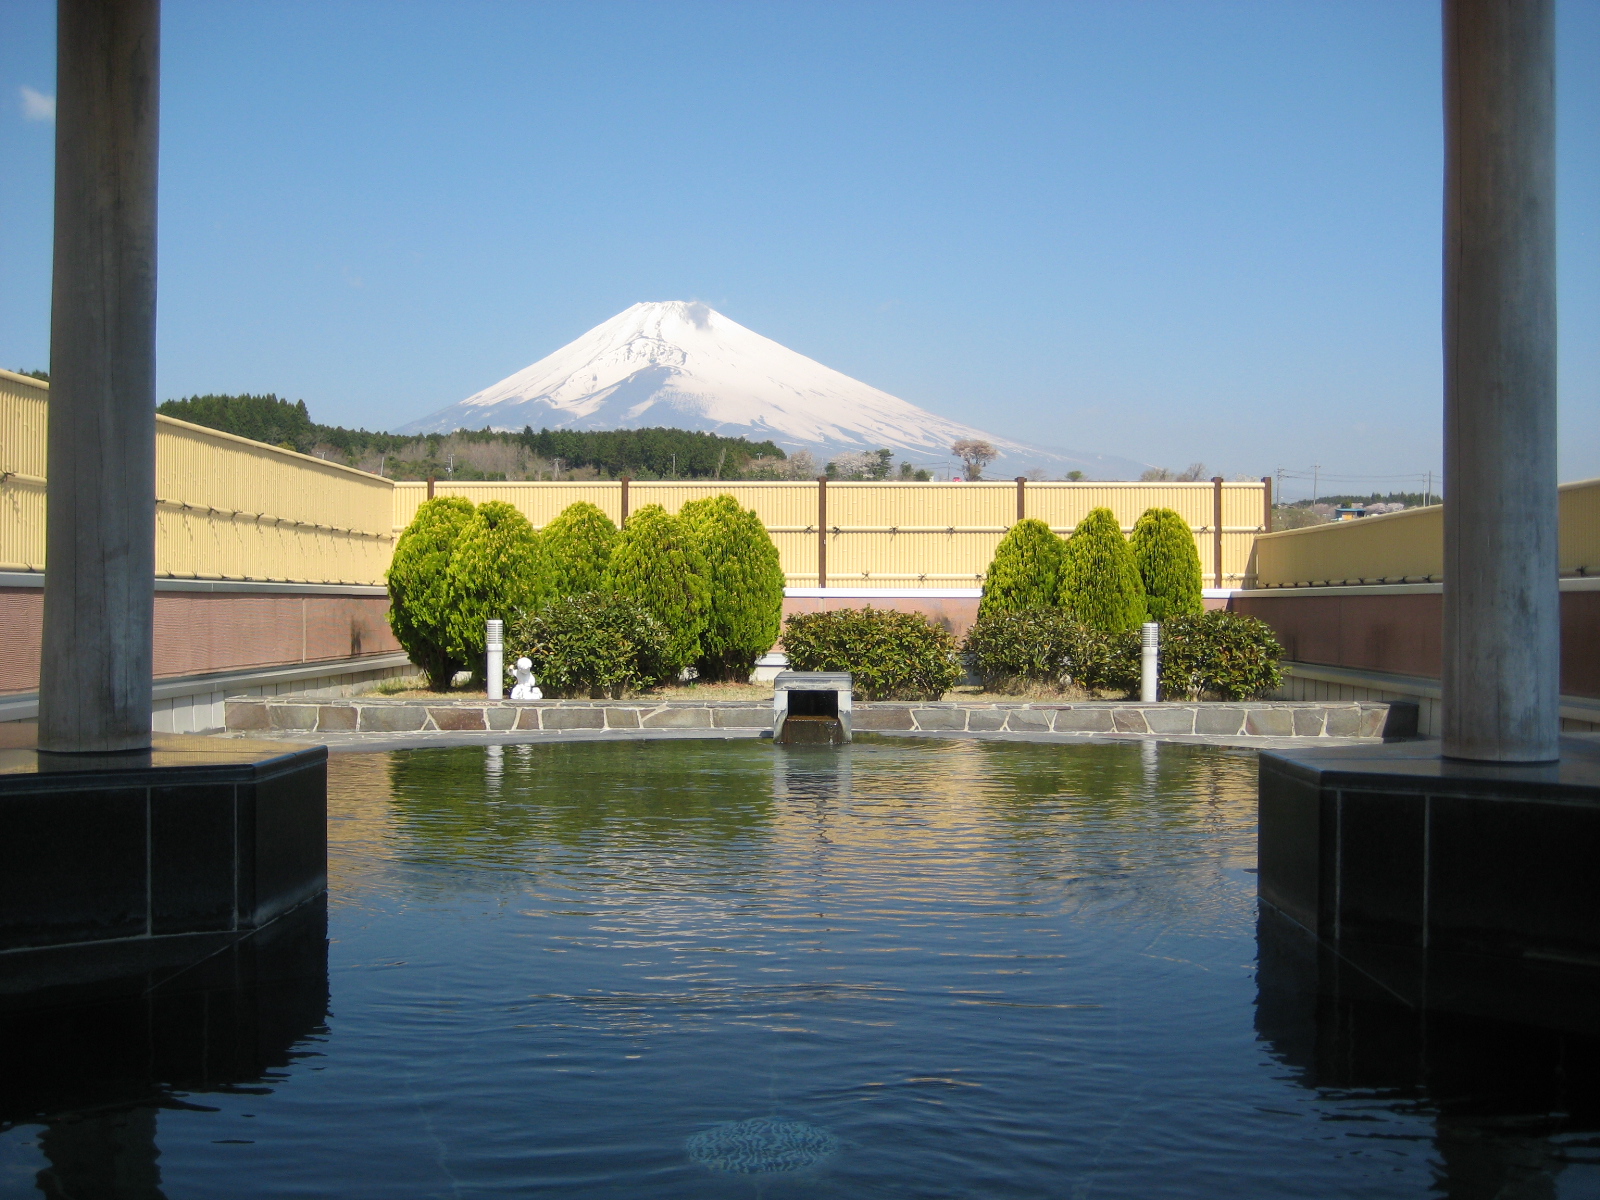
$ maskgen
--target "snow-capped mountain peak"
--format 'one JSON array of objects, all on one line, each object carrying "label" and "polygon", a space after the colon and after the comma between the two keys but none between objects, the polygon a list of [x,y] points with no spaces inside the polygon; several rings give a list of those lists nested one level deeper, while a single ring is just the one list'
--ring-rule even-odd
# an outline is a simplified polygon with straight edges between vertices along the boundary
[{"label": "snow-capped mountain peak", "polygon": [[697,301],[637,303],[528,367],[454,405],[402,427],[401,433],[449,432],[458,429],[569,428],[583,430],[668,426],[774,441],[788,452],[806,448],[824,458],[840,452],[889,448],[919,463],[947,462],[952,441],[972,437],[990,441],[1002,456],[997,466],[1009,474],[1039,466],[1055,474],[1075,465],[1093,477],[1116,477],[1141,466],[1124,460],[1048,451],[1003,438],[936,415],[788,349]]}]

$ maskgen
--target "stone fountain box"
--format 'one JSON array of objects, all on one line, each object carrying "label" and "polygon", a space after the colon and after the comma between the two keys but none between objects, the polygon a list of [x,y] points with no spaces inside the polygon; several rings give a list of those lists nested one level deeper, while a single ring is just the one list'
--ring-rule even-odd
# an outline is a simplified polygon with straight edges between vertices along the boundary
[{"label": "stone fountain box", "polygon": [[323,893],[326,887],[326,747],[189,735],[157,735],[149,752],[67,756],[39,753],[31,723],[0,727],[0,992],[18,992],[140,970],[185,967]]}]

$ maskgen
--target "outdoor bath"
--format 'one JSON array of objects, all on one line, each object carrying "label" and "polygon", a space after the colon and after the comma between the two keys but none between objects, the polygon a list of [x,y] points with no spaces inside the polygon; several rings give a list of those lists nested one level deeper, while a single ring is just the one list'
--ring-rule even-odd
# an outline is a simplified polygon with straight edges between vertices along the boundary
[{"label": "outdoor bath", "polygon": [[5,1085],[0,1196],[66,1194],[112,1176],[147,1188],[91,1194],[181,1197],[868,1197],[1593,1195],[1600,1184],[1592,1043],[1482,1023],[1433,1022],[1358,1005],[1330,1013],[1303,989],[1304,947],[1257,916],[1255,754],[1195,744],[1064,744],[896,738],[864,733],[845,746],[775,746],[768,739],[620,741],[335,754],[331,761],[327,967],[303,954],[293,990],[217,989],[185,1006],[187,1038],[248,1012],[255,1046],[282,1045],[253,1064],[220,1066],[216,1046],[163,1048],[153,1061],[210,1059],[209,1073],[164,1066],[113,1086],[67,1055],[28,1092],[16,1074]]}]

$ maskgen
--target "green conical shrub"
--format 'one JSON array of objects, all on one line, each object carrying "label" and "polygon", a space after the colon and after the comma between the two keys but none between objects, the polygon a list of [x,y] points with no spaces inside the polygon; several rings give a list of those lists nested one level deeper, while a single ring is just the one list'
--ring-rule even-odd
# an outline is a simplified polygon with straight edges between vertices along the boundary
[{"label": "green conical shrub", "polygon": [[1145,592],[1149,620],[1162,621],[1181,615],[1197,615],[1203,611],[1201,565],[1193,534],[1188,524],[1180,514],[1168,508],[1150,508],[1138,519],[1129,541]]},{"label": "green conical shrub", "polygon": [[510,623],[520,610],[533,606],[537,535],[528,520],[513,506],[501,501],[489,501],[479,506],[457,541],[449,566],[449,600],[448,629],[450,650],[472,670],[475,681],[483,681],[485,668],[486,619],[495,618]]},{"label": "green conical shrub", "polygon": [[535,587],[535,605],[541,607],[558,598],[584,595],[600,589],[618,530],[608,516],[592,503],[579,501],[568,506],[539,532]]},{"label": "green conical shrub", "polygon": [[1093,509],[1076,528],[1067,545],[1059,602],[1087,626],[1113,633],[1137,628],[1146,618],[1146,603],[1138,568],[1115,515],[1106,507]]},{"label": "green conical shrub", "polygon": [[706,627],[709,596],[706,561],[685,523],[658,505],[649,505],[632,514],[615,542],[604,579],[604,589],[639,603],[656,617],[668,630],[668,642],[662,667],[662,682],[675,676],[699,657],[701,636]]},{"label": "green conical shrub", "polygon": [[1025,519],[1015,523],[1001,541],[985,576],[979,611],[979,617],[1054,605],[1059,592],[1065,546],[1044,521]]},{"label": "green conical shrub", "polygon": [[695,663],[700,680],[747,682],[758,657],[772,648],[779,634],[785,580],[777,548],[755,511],[742,508],[736,499],[726,494],[688,502],[679,514],[705,559],[709,591],[706,628],[701,636],[699,655]]},{"label": "green conical shrub", "polygon": [[450,609],[448,571],[452,553],[462,532],[474,517],[474,504],[461,497],[441,497],[424,502],[398,540],[386,578],[390,599],[389,622],[396,637],[414,664],[424,672],[431,690],[446,691],[454,674],[466,664],[451,652],[448,625]]}]

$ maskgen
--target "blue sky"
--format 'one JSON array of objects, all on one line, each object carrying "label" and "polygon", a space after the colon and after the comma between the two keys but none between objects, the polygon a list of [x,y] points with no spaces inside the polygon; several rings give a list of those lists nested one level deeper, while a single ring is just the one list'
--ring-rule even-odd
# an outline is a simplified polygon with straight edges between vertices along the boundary
[{"label": "blue sky", "polygon": [[[317,420],[387,428],[454,401],[524,366],[638,300],[698,299],[798,351],[925,407],[1022,440],[1181,466],[1197,459],[1228,475],[1322,466],[1325,476],[1398,475],[1438,469],[1441,134],[1438,4],[1433,0],[1079,3],[464,3],[167,0],[164,7],[159,395],[248,390],[305,399]],[[1600,0],[1559,0],[1563,479],[1600,475]],[[47,362],[52,134],[45,98],[54,94],[53,4],[7,0],[0,7],[0,152],[8,166],[0,216],[0,366],[33,367]]]}]

